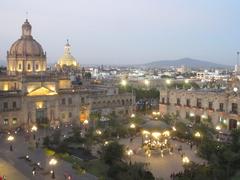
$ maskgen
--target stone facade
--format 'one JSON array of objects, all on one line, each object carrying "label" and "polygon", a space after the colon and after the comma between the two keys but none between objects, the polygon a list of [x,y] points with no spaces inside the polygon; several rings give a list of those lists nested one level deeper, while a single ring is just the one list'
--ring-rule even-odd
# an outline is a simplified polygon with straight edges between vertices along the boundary
[{"label": "stone facade", "polygon": [[104,115],[111,113],[117,113],[123,115],[128,115],[132,113],[135,100],[131,93],[121,94],[118,93],[118,89],[114,86],[108,85],[91,85],[91,83],[86,83],[86,85],[73,85],[69,76],[60,72],[46,70],[46,53],[43,53],[42,47],[31,37],[31,26],[27,19],[22,28],[22,37],[12,45],[7,56],[8,65],[7,69],[7,73],[0,73],[0,129],[8,130],[20,127],[28,128],[35,124],[46,124],[55,126],[61,123],[70,123],[79,124],[89,119],[91,112],[98,112]]},{"label": "stone facade", "polygon": [[234,129],[240,127],[240,94],[231,90],[210,90],[206,89],[192,90],[163,89],[162,89],[160,91],[160,103],[159,108],[161,114],[176,114],[181,120],[192,119],[196,121],[200,121],[206,119],[211,120],[214,126],[220,125],[225,128],[229,130]]}]

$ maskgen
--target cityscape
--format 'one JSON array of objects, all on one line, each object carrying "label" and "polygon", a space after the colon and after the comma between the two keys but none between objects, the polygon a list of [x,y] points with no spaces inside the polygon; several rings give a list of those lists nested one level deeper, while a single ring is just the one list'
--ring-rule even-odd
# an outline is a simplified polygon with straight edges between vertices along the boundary
[{"label": "cityscape", "polygon": [[[86,2],[85,0],[64,2],[56,1],[50,2],[46,1],[33,3],[28,0],[21,2],[0,2],[1,23],[0,36],[0,180],[123,180],[240,180],[240,66],[239,61],[240,49],[239,42],[232,35],[240,26],[234,22],[240,14],[237,7],[240,3],[235,1],[214,3],[206,0],[194,3],[184,0],[180,3],[176,0],[170,2],[141,0],[115,2],[108,0]],[[198,23],[203,29],[194,27]],[[177,31],[171,27],[179,26]],[[140,31],[132,33],[133,28]],[[226,24],[230,27],[222,30]],[[13,7],[20,7],[16,12]],[[169,41],[163,41],[169,36]],[[213,19],[216,23],[210,23]],[[180,37],[184,36],[184,42]],[[234,32],[231,27],[235,27]]]}]

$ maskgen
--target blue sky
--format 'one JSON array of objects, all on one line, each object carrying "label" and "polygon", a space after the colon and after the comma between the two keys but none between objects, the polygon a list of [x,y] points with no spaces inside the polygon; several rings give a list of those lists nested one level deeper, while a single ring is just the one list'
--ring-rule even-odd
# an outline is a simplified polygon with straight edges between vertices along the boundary
[{"label": "blue sky", "polygon": [[56,62],[63,52],[63,47],[68,38],[72,47],[72,53],[80,64],[133,64],[149,62],[158,60],[179,59],[177,58],[190,57],[225,64],[236,64],[236,53],[240,48],[240,0],[127,0],[43,0],[39,1],[27,0],[6,0],[0,2],[0,57],[1,61],[6,61],[6,52],[14,41],[20,37],[21,33],[21,26],[26,17],[26,11],[28,11],[28,18],[33,27],[32,31],[34,38],[40,42],[47,54],[49,63]]}]

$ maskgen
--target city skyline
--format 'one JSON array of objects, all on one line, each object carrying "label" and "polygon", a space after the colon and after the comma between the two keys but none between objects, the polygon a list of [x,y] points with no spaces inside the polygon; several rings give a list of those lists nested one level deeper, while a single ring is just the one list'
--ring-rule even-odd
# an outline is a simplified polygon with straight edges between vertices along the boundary
[{"label": "city skyline", "polygon": [[[72,46],[72,54],[80,64],[141,64],[160,60],[177,59],[185,57],[190,57],[209,61],[222,64],[236,64],[236,53],[239,49],[238,42],[238,34],[240,27],[236,24],[239,13],[237,9],[239,2],[236,1],[224,2],[219,3],[215,0],[210,2],[206,1],[197,2],[177,1],[170,2],[158,1],[123,1],[113,2],[108,0],[87,2],[88,1],[73,1],[63,2],[55,7],[56,1],[46,2],[48,1],[34,2],[26,0],[19,2],[14,2],[19,8],[13,11],[11,2],[2,2],[0,9],[1,14],[0,21],[4,24],[0,30],[0,60],[2,65],[6,60],[6,53],[15,39],[20,38],[21,34],[21,24],[26,20],[26,10],[28,13],[28,18],[33,27],[32,32],[34,38],[42,44],[43,48],[47,53],[48,64],[55,63],[63,53],[63,49],[67,38]],[[6,24],[6,17],[9,19]]]}]

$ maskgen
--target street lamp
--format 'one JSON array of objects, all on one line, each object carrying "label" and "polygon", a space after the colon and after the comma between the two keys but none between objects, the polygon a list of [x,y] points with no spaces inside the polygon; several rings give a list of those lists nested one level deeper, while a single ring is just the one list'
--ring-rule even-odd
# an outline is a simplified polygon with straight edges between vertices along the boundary
[{"label": "street lamp", "polygon": [[190,80],[186,79],[184,80],[185,84],[188,84],[190,82],[188,81]]},{"label": "street lamp", "polygon": [[200,138],[201,136],[200,132],[196,132],[194,135],[195,137]]},{"label": "street lamp", "polygon": [[132,154],[133,156],[133,150],[132,149],[128,149],[126,152],[126,153],[129,157],[130,161],[130,166],[132,164],[131,159]]},{"label": "street lamp", "polygon": [[97,129],[99,130],[96,130],[96,134],[98,135],[102,135],[102,134],[101,130]]},{"label": "street lamp", "polygon": [[189,164],[190,162],[189,158],[186,156],[185,155],[182,159],[182,163],[185,164]]},{"label": "street lamp", "polygon": [[131,118],[135,118],[135,114],[133,112],[131,115]]},{"label": "street lamp", "polygon": [[217,125],[215,129],[218,131],[222,130],[221,129],[221,126]]},{"label": "street lamp", "polygon": [[121,82],[121,85],[125,87],[127,84],[127,82],[124,78]]},{"label": "street lamp", "polygon": [[145,79],[144,82],[144,83],[147,87],[150,83],[149,80]]},{"label": "street lamp", "polygon": [[15,136],[9,135],[7,139],[8,142],[9,140],[10,144],[10,151],[13,151],[12,141],[16,138],[13,137]]},{"label": "street lamp", "polygon": [[49,161],[49,165],[52,166],[52,170],[50,172],[52,175],[53,180],[55,177],[54,167],[57,163],[57,160],[53,158]]},{"label": "street lamp", "polygon": [[137,126],[133,123],[131,123],[130,126],[131,129],[135,129],[136,127]]},{"label": "street lamp", "polygon": [[38,129],[36,125],[33,125],[31,129],[31,132],[33,132],[33,139],[35,140],[36,137],[34,132],[37,132]]},{"label": "street lamp", "polygon": [[167,79],[166,82],[167,85],[170,85],[171,84],[171,80],[169,79]]}]

